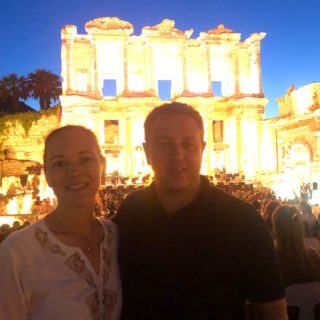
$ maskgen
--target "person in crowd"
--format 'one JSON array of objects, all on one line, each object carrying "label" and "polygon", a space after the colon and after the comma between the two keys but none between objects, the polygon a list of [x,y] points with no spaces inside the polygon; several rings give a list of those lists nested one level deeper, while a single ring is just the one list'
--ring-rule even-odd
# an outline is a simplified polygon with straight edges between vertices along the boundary
[{"label": "person in crowd", "polygon": [[314,248],[309,247],[305,247],[303,240],[303,228],[301,216],[298,209],[294,206],[286,205],[281,205],[273,212],[273,226],[276,239],[276,248],[285,285],[286,286],[293,284],[306,282],[320,280],[320,256]]},{"label": "person in crowd", "polygon": [[260,214],[249,204],[226,193],[210,184],[206,178],[200,175],[202,154],[205,147],[203,121],[199,113],[189,105],[175,102],[154,108],[145,120],[145,139],[144,148],[148,162],[152,166],[154,173],[154,182],[148,187],[132,193],[124,199],[114,220],[118,226],[120,235],[119,252],[120,271],[123,288],[123,300],[122,319],[243,319],[246,300],[253,303],[259,319],[286,319],[286,304],[274,247],[270,233]]},{"label": "person in crowd", "polygon": [[265,221],[270,231],[271,233],[272,231],[272,215],[276,208],[281,204],[279,201],[275,200],[270,200],[265,207],[262,214]]},{"label": "person in crowd", "polygon": [[317,220],[317,218],[313,215],[312,208],[306,201],[301,201],[300,203],[301,217],[303,221],[307,221],[311,229],[312,229]]},{"label": "person in crowd", "polygon": [[11,230],[10,225],[5,223],[6,224],[2,224],[0,228],[0,244],[11,232]]},{"label": "person in crowd", "polygon": [[317,220],[314,225],[313,225],[311,229],[312,233],[312,235],[320,241],[320,214],[317,215]]},{"label": "person in crowd", "polygon": [[305,247],[311,247],[315,249],[320,256],[320,243],[319,239],[313,236],[312,231],[308,222],[304,220],[302,220],[303,230],[303,240]]},{"label": "person in crowd", "polygon": [[45,140],[44,161],[44,171],[48,185],[53,189],[58,201],[56,209],[44,218],[8,236],[0,245],[0,281],[2,290],[0,290],[0,318],[8,320],[65,319],[87,320],[92,319],[119,319],[122,295],[116,258],[117,238],[116,228],[111,221],[100,221],[93,216],[93,208],[96,194],[100,184],[101,178],[105,171],[105,160],[101,153],[97,140],[93,132],[81,126],[67,125],[51,132]]}]

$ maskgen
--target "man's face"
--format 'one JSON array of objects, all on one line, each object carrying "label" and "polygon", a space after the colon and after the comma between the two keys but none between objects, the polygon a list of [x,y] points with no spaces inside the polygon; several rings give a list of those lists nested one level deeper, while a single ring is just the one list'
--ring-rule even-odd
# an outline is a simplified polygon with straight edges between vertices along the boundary
[{"label": "man's face", "polygon": [[155,175],[156,187],[165,193],[169,193],[191,191],[199,187],[200,176],[199,176],[202,158],[202,154],[205,146],[205,142],[203,142],[200,129],[194,119],[186,115],[162,115],[156,118],[152,123],[152,129],[144,146],[145,151],[148,162],[152,167]]}]

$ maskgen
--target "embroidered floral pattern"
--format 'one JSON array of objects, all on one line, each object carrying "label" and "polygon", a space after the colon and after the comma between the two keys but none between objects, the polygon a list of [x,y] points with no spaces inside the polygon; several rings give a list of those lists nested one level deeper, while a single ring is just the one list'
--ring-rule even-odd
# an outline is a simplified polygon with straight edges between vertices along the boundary
[{"label": "embroidered floral pattern", "polygon": [[50,252],[57,254],[61,254],[62,256],[66,256],[66,253],[61,249],[59,245],[54,244],[50,241],[48,237],[48,233],[42,230],[41,228],[37,227],[35,230],[35,236],[36,238],[39,242],[42,247],[48,250],[50,250]]},{"label": "embroidered floral pattern", "polygon": [[86,300],[86,302],[92,314],[96,314],[99,310],[100,303],[99,300],[99,296],[97,291],[96,291],[90,295]]},{"label": "embroidered floral pattern", "polygon": [[105,286],[110,277],[111,269],[112,257],[112,253],[110,249],[103,248],[102,251],[102,259],[104,260],[103,277],[103,285]]},{"label": "embroidered floral pattern", "polygon": [[89,285],[95,287],[95,285],[93,277],[91,273],[86,268],[84,260],[82,260],[78,252],[75,252],[74,254],[70,256],[65,260],[65,264],[67,265],[75,272],[81,277],[84,278]]},{"label": "embroidered floral pattern", "polygon": [[106,232],[107,230],[106,235],[106,241],[109,247],[111,245],[113,238],[113,233],[110,225],[107,224],[106,226],[105,224]]},{"label": "embroidered floral pattern", "polygon": [[110,319],[111,317],[112,311],[114,310],[117,300],[117,294],[116,292],[112,290],[104,289],[103,292],[103,298],[102,303],[104,306],[104,315],[103,319]]}]

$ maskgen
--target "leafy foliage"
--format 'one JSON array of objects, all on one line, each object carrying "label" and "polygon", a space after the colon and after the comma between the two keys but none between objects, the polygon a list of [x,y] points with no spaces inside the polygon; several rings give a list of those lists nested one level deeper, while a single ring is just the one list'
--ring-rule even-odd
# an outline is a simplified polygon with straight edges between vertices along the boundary
[{"label": "leafy foliage", "polygon": [[0,117],[0,147],[1,153],[4,151],[2,147],[5,138],[9,133],[10,127],[19,124],[24,128],[25,135],[28,136],[30,130],[33,124],[37,122],[40,118],[44,117],[48,117],[53,115],[57,116],[60,111],[61,107],[59,104],[52,108],[38,112],[35,111],[29,112],[10,114],[5,115]]},{"label": "leafy foliage", "polygon": [[33,98],[39,100],[40,108],[41,110],[49,108],[53,102],[57,102],[61,93],[61,81],[60,77],[44,69],[38,69],[34,72],[30,73],[25,77],[19,77],[14,73],[12,73],[0,78],[0,111],[7,113],[14,113],[29,110],[21,105],[21,100],[25,100],[29,98]]},{"label": "leafy foliage", "polygon": [[61,93],[61,82],[59,77],[51,72],[44,69],[37,69],[36,71],[27,75],[26,82],[29,89],[30,95],[31,97],[39,100],[41,110],[46,109],[50,107],[51,101],[57,101]]}]

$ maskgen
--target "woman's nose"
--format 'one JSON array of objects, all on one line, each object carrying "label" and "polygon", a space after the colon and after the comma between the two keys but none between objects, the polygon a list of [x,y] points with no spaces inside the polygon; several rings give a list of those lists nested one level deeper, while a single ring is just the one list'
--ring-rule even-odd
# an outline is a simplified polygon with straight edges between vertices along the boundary
[{"label": "woman's nose", "polygon": [[67,172],[69,176],[72,176],[77,175],[81,172],[79,163],[75,161],[71,162],[69,162],[67,168],[68,169]]}]

